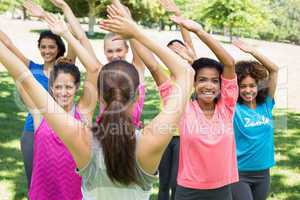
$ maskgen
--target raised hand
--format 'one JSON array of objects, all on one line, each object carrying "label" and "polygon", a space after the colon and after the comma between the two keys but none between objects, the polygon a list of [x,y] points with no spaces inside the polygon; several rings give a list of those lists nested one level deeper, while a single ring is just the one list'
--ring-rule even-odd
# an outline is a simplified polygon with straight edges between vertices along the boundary
[{"label": "raised hand", "polygon": [[[136,24],[132,21],[131,16],[129,11],[130,10],[126,11],[126,7],[122,5],[118,0],[115,4],[112,4],[107,7],[108,17],[109,19],[101,21],[100,23],[100,27],[105,30],[112,32],[114,32],[120,35],[124,38],[129,38],[133,37],[134,32],[130,29],[130,27],[134,29],[135,30],[138,28]],[[122,28],[124,28],[123,32]]]},{"label": "raised hand", "polygon": [[237,39],[235,40],[234,40],[232,44],[234,45],[241,50],[247,53],[253,53],[253,52],[255,49],[251,46],[242,41],[242,40]]},{"label": "raised hand", "polygon": [[23,4],[24,7],[29,11],[31,16],[39,18],[44,18],[46,13],[45,12],[43,8],[37,5],[30,0],[26,0]]},{"label": "raised hand", "polygon": [[185,46],[182,45],[177,43],[175,43],[169,47],[171,49],[176,53],[183,59],[187,61],[188,63],[192,64],[195,59],[196,59],[192,49],[187,45],[185,43]]},{"label": "raised hand", "polygon": [[116,33],[120,35],[125,39],[129,39],[134,37],[135,36],[133,35],[137,33],[139,28],[138,27],[136,23],[131,20],[121,16],[110,16],[110,18],[105,20],[102,20],[100,23],[100,28],[101,28],[108,31]]},{"label": "raised hand", "polygon": [[114,16],[118,15],[119,16],[125,17],[129,19],[132,19],[131,13],[129,9],[127,9],[129,8],[123,5],[118,1],[112,4],[107,6],[108,17]]},{"label": "raised hand", "polygon": [[53,33],[61,36],[65,33],[69,31],[68,28],[68,26],[66,24],[63,20],[58,20],[55,16],[51,14],[47,14],[45,17],[45,21],[47,22],[49,28]]},{"label": "raised hand", "polygon": [[178,8],[173,0],[160,0],[161,5],[163,6],[166,11],[173,13],[177,16],[181,16],[181,12],[179,8]]},{"label": "raised hand", "polygon": [[192,32],[197,32],[203,30],[202,26],[196,22],[192,20],[186,19],[180,16],[174,16],[170,17],[171,20],[178,25],[182,26],[188,30]]},{"label": "raised hand", "polygon": [[66,4],[67,3],[63,0],[50,0],[55,6],[62,9]]}]

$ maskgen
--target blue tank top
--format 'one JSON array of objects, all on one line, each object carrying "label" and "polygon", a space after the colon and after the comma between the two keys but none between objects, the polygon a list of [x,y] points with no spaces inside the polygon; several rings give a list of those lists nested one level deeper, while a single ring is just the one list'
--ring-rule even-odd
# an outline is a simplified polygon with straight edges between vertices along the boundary
[{"label": "blue tank top", "polygon": [[[46,77],[43,70],[44,70],[44,66],[40,64],[35,63],[32,61],[30,61],[29,66],[29,68],[35,79],[48,91],[48,77]],[[23,131],[28,132],[34,133],[34,126],[32,114],[28,113],[25,123]]]}]

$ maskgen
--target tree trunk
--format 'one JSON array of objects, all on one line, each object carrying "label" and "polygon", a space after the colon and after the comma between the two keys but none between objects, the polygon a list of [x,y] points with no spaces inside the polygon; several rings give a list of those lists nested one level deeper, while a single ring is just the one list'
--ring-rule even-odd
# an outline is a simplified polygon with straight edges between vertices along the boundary
[{"label": "tree trunk", "polygon": [[163,20],[160,20],[159,23],[159,31],[161,31],[165,30],[165,25]]},{"label": "tree trunk", "polygon": [[229,34],[230,38],[230,43],[232,43],[233,39],[233,33],[231,25],[229,28],[229,32],[230,36]]},{"label": "tree trunk", "polygon": [[11,12],[11,18],[14,19],[15,19],[15,12],[16,10],[14,6]]},{"label": "tree trunk", "polygon": [[232,26],[230,26],[229,29],[229,30],[230,43],[232,43],[233,39],[233,35]]},{"label": "tree trunk", "polygon": [[94,36],[95,32],[94,31],[94,26],[96,21],[96,17],[94,15],[90,14],[89,15],[88,31],[88,35],[90,36]]},{"label": "tree trunk", "polygon": [[23,20],[26,20],[28,18],[27,13],[25,7],[22,6]]}]

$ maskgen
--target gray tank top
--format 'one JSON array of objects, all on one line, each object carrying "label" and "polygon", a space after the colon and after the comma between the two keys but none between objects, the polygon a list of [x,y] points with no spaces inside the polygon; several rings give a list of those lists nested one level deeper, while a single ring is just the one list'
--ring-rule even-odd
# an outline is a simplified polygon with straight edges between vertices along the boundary
[{"label": "gray tank top", "polygon": [[[131,186],[118,185],[112,182],[109,178],[106,172],[106,168],[103,154],[100,145],[95,143],[95,138],[92,147],[92,153],[91,158],[87,166],[78,171],[78,175],[82,176],[82,185],[83,199],[86,200],[144,200],[148,200],[151,192],[152,183],[157,180],[157,176],[151,175],[144,172],[138,164],[138,161],[136,166],[138,178],[141,185],[129,185]],[[137,137],[137,141],[138,143],[140,132],[136,131]]]}]

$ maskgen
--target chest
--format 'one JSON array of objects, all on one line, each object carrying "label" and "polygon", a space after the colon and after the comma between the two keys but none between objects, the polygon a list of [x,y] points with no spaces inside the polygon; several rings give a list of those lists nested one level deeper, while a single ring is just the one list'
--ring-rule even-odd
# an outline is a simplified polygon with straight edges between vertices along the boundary
[{"label": "chest", "polygon": [[185,113],[185,114],[181,122],[180,129],[180,134],[189,139],[196,140],[194,139],[207,140],[212,140],[210,141],[218,140],[233,136],[233,118],[225,109],[221,109],[217,106],[215,110],[208,118],[206,114],[199,109],[201,108],[190,107],[189,111]]},{"label": "chest", "polygon": [[234,121],[235,127],[243,131],[243,132],[252,133],[256,133],[256,134],[260,133],[267,132],[273,129],[273,122],[272,115],[271,111],[268,110],[266,106],[262,105],[253,110],[248,108],[242,107],[241,106],[237,107],[234,118]]}]

